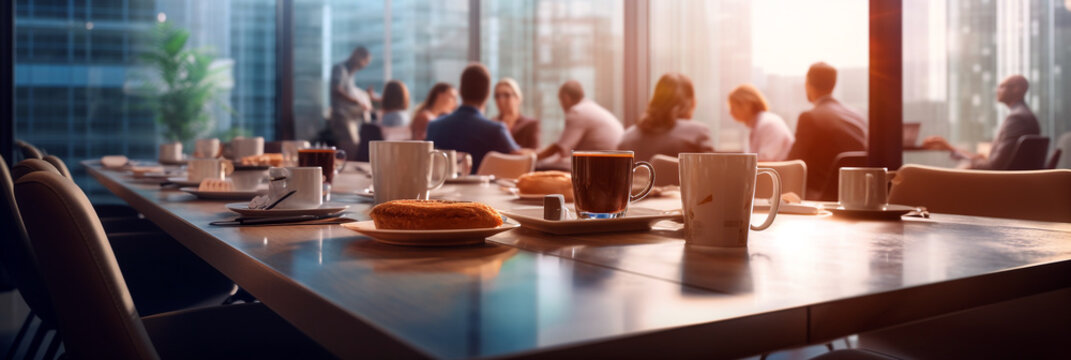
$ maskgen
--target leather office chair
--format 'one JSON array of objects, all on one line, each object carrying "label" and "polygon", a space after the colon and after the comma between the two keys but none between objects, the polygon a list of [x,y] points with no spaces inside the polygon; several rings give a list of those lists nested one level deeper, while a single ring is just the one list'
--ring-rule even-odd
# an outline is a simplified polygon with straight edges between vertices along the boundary
[{"label": "leather office chair", "polygon": [[[5,359],[16,358],[17,353],[28,335],[32,336],[21,358],[34,358],[45,337],[55,330],[56,319],[50,299],[40,275],[38,265],[15,202],[14,183],[5,160],[0,156],[0,192],[4,200],[0,207],[0,233],[5,235],[0,237],[0,259],[5,270],[30,311],[8,349]],[[33,335],[28,334],[35,318],[40,322]],[[53,355],[59,343],[53,336],[53,342],[48,347]],[[46,353],[45,359],[52,359]]]},{"label": "leather office chair", "polygon": [[384,140],[384,136],[382,128],[378,124],[366,123],[360,126],[359,130],[360,138],[360,142],[357,146],[356,155],[354,161],[363,162],[369,162],[370,152],[369,146],[371,141],[375,141]]},{"label": "leather office chair", "polygon": [[[680,186],[679,169],[679,161],[677,157],[673,157],[661,154],[655,154],[649,161],[655,171],[656,176],[654,186]],[[646,185],[646,179],[636,179],[634,182]],[[641,173],[638,171],[637,176]]]},{"label": "leather office chair", "polygon": [[1071,170],[1000,171],[962,170],[947,169],[914,165],[907,165],[899,169],[893,180],[889,198],[890,203],[926,207],[931,212],[1044,221],[1071,222]]},{"label": "leather office chair", "polygon": [[491,151],[484,156],[476,173],[479,175],[493,175],[497,178],[515,179],[526,173],[534,171],[536,160],[535,154],[521,154],[515,155],[498,153],[500,152]]},{"label": "leather office chair", "polygon": [[1062,149],[1057,148],[1053,152],[1046,164],[1045,169],[1056,169],[1058,165],[1062,155]]},{"label": "leather office chair", "polygon": [[19,207],[35,254],[39,261],[42,278],[51,295],[66,353],[74,358],[129,359],[155,359],[161,357],[190,358],[257,357],[280,358],[330,358],[325,351],[261,304],[243,304],[167,313],[144,318],[139,317],[108,241],[86,197],[74,183],[55,173],[36,172],[19,179],[14,186],[18,204],[35,204]]},{"label": "leather office chair", "polygon": [[44,155],[43,152],[31,144],[28,143],[21,140],[16,140],[16,146],[19,147],[21,153],[24,159],[42,159]]},{"label": "leather office chair", "polygon": [[[160,313],[180,309],[222,304],[235,290],[235,284],[176,241],[146,221],[141,221],[149,224],[132,228],[121,228],[121,231],[105,232],[111,248],[117,255],[120,267],[127,278],[129,288],[144,315]],[[40,172],[61,175],[53,166],[42,160],[28,159],[20,162],[12,169],[14,182],[30,174]],[[99,221],[94,209],[94,217]]]},{"label": "leather office chair", "polygon": [[[781,179],[783,193],[795,192],[801,200],[806,198],[806,184],[807,172],[806,163],[801,160],[789,160],[791,161],[767,162],[759,162],[758,167],[772,168],[777,171]],[[772,180],[767,176],[758,176],[756,181],[755,198],[769,199],[772,194],[773,188]]]},{"label": "leather office chair", "polygon": [[819,194],[809,194],[813,197],[808,200],[831,201],[837,201],[839,192],[839,169],[843,167],[863,167],[867,166],[867,158],[868,156],[866,151],[851,151],[838,154],[833,163],[829,172],[829,177]]},{"label": "leather office chair", "polygon": [[1018,139],[1015,150],[1006,170],[1038,170],[1044,168],[1048,152],[1049,138],[1037,135],[1025,135]]}]

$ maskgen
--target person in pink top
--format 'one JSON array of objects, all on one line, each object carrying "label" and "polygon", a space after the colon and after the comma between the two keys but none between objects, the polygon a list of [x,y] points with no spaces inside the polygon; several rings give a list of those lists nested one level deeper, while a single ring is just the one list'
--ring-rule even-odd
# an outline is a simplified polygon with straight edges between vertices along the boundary
[{"label": "person in pink top", "polygon": [[745,84],[739,86],[729,94],[728,101],[730,108],[730,114],[735,120],[744,124],[750,128],[749,143],[749,152],[758,154],[758,161],[785,161],[796,139],[782,118],[769,111],[767,101],[760,91],[750,84]]},{"label": "person in pink top", "polygon": [[565,115],[565,126],[558,141],[548,146],[537,153],[538,160],[542,160],[558,155],[561,160],[553,164],[557,167],[567,167],[571,159],[571,152],[575,150],[615,150],[625,130],[620,121],[610,112],[593,101],[585,98],[584,91],[580,83],[576,81],[569,81],[562,85],[559,91],[559,100]]},{"label": "person in pink top", "polygon": [[618,145],[618,150],[632,150],[639,161],[647,161],[659,154],[675,157],[682,152],[714,152],[711,130],[706,124],[690,120],[693,116],[696,104],[693,84],[687,76],[677,73],[667,73],[660,78],[656,85],[651,99],[643,117],[626,131],[622,140]]}]

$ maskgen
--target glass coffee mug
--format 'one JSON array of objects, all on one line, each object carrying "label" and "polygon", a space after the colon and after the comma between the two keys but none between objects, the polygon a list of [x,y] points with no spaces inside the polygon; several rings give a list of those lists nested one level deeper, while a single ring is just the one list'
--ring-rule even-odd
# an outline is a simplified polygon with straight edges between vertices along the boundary
[{"label": "glass coffee mug", "polygon": [[[572,156],[572,179],[575,208],[579,218],[617,218],[626,215],[630,202],[643,199],[652,189],[655,179],[654,168],[647,162],[635,162],[633,151],[573,151]],[[647,184],[640,194],[632,195],[633,173],[637,167],[646,167],[651,175]]]},{"label": "glass coffee mug", "polygon": [[345,150],[336,150],[335,147],[319,147],[298,150],[298,163],[299,167],[320,167],[323,174],[323,193],[324,201],[330,201],[330,193],[334,175],[340,171],[344,167],[347,156]]}]

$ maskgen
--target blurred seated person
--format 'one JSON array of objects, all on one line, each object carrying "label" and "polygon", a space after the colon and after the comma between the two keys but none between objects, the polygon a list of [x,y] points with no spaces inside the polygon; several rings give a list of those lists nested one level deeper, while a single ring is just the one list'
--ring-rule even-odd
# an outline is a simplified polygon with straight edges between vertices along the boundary
[{"label": "blurred seated person", "polygon": [[426,132],[428,124],[432,121],[442,116],[450,113],[457,109],[458,102],[457,100],[458,94],[457,90],[447,83],[441,82],[435,84],[429,91],[423,102],[417,106],[410,124],[411,138],[417,140],[426,138]]},{"label": "blurred seated person", "polygon": [[750,130],[748,152],[756,153],[759,161],[782,161],[787,159],[795,138],[782,118],[768,110],[768,105],[766,99],[758,89],[749,84],[739,86],[730,93],[728,99],[731,116],[737,121],[747,126]]},{"label": "blurred seated person", "polygon": [[807,193],[809,199],[836,199],[834,194],[821,194],[822,190],[831,178],[838,176],[839,170],[831,169],[838,154],[850,151],[865,151],[867,139],[865,120],[862,116],[833,98],[832,93],[836,84],[837,74],[836,69],[823,62],[812,64],[806,75],[805,88],[807,99],[814,105],[813,109],[801,113],[798,120],[794,143],[787,158],[791,160],[798,159],[803,160],[807,166]]},{"label": "blurred seated person", "polygon": [[537,153],[537,159],[542,160],[558,155],[559,158],[554,167],[568,168],[571,161],[571,152],[575,150],[579,151],[588,150],[609,150],[616,149],[624,133],[624,129],[621,123],[612,113],[593,101],[585,98],[584,90],[579,82],[572,80],[561,85],[558,95],[565,117],[565,125],[558,141],[548,146]]},{"label": "blurred seated person", "polygon": [[659,79],[644,115],[637,123],[626,131],[621,142],[616,146],[620,150],[633,150],[638,161],[648,161],[658,154],[665,155],[676,158],[680,152],[714,152],[711,131],[708,126],[700,122],[691,120],[696,106],[693,84],[687,76],[677,73],[667,73]]},{"label": "blurred seated person", "polygon": [[379,122],[382,127],[407,127],[410,123],[410,118],[408,113],[408,109],[410,100],[408,89],[401,81],[395,80],[391,80],[384,86],[382,98],[382,116]]},{"label": "blurred seated person", "polygon": [[997,88],[997,100],[1007,106],[1010,112],[998,129],[988,156],[973,153],[953,147],[945,138],[938,136],[929,137],[924,140],[923,147],[928,149],[950,151],[953,157],[958,159],[969,160],[968,168],[979,169],[1000,170],[1007,169],[1013,157],[1019,138],[1026,135],[1040,135],[1040,126],[1035,116],[1024,101],[1025,95],[1029,87],[1029,81],[1021,75],[1012,75],[1001,82]]},{"label": "blurred seated person", "polygon": [[520,113],[523,96],[519,85],[511,78],[506,77],[500,80],[494,87],[494,98],[499,114],[493,120],[503,123],[508,128],[516,143],[523,148],[536,149],[540,146],[540,125],[537,119],[524,116]]},{"label": "blurred seated person", "polygon": [[426,140],[433,141],[436,149],[463,151],[472,155],[473,161],[472,171],[475,172],[487,152],[494,151],[507,154],[523,152],[515,142],[504,124],[487,119],[482,113],[490,94],[491,82],[489,71],[481,64],[475,63],[465,68],[460,78],[460,95],[463,103],[457,110],[428,124]]}]

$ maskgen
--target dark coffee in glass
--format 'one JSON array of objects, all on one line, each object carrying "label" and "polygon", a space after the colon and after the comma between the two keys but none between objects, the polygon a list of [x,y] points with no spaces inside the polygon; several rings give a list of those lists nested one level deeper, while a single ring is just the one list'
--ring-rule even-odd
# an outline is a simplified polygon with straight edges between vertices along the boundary
[{"label": "dark coffee in glass", "polygon": [[[631,201],[640,200],[648,194],[654,182],[654,171],[650,164],[643,162],[634,162],[634,156],[632,151],[575,151],[572,155],[572,179],[575,205],[578,216],[582,218],[613,218],[624,216]],[[634,168],[642,166],[646,167],[651,174],[650,181],[641,193],[634,196],[630,193],[632,186]]]}]

